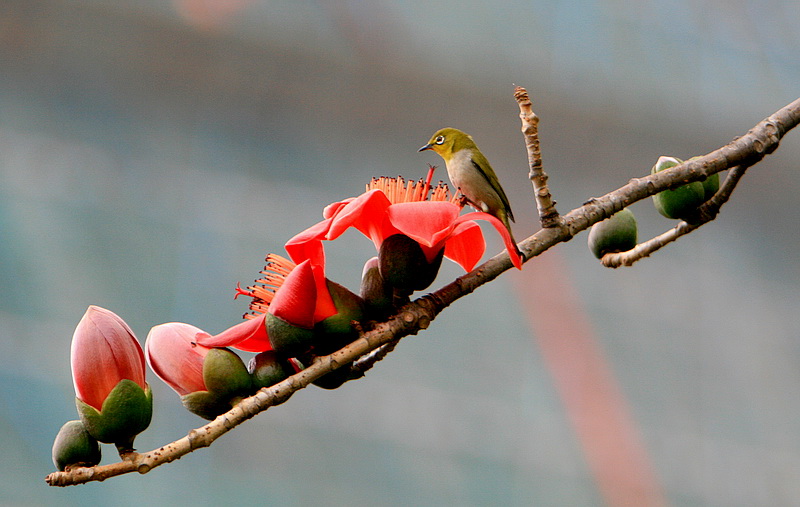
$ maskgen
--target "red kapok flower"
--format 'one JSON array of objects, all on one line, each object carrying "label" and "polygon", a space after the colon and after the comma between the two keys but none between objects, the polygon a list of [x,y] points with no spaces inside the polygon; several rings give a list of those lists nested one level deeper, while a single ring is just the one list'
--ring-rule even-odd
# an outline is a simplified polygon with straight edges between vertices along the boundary
[{"label": "red kapok flower", "polygon": [[335,240],[350,227],[354,227],[371,239],[378,250],[385,239],[396,234],[403,234],[417,241],[430,262],[444,249],[444,255],[459,264],[467,271],[472,270],[485,252],[485,243],[482,232],[475,220],[488,220],[500,234],[505,244],[512,262],[517,268],[521,268],[521,259],[507,230],[497,218],[487,213],[477,212],[460,215],[461,206],[449,199],[445,185],[441,183],[434,189],[431,200],[427,200],[428,184],[421,181],[405,184],[402,178],[394,179],[385,178],[372,181],[365,193],[357,197],[328,205],[323,215],[325,219],[290,239],[286,246],[287,251],[296,263],[310,258],[314,262],[324,262],[323,240]]},{"label": "red kapok flower", "polygon": [[271,254],[266,257],[267,264],[261,272],[264,276],[256,281],[255,285],[246,289],[237,288],[237,295],[244,295],[254,298],[249,307],[253,312],[244,316],[250,320],[215,336],[201,335],[196,336],[197,343],[209,347],[221,347],[228,346],[244,350],[260,352],[274,349],[283,352],[302,352],[302,347],[311,346],[310,341],[313,337],[312,331],[317,324],[339,313],[329,288],[329,281],[325,278],[324,265],[307,260],[297,265],[281,256]]},{"label": "red kapok flower", "polygon": [[128,379],[134,382],[142,389],[146,389],[144,359],[142,348],[128,325],[114,313],[98,306],[90,306],[78,324],[74,333],[71,346],[71,364],[74,386],[77,398],[99,411],[109,394],[121,380]]}]

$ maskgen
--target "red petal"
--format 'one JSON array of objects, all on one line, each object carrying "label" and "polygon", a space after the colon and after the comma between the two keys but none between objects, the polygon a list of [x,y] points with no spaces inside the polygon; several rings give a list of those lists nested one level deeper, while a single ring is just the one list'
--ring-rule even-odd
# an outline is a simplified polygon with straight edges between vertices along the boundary
[{"label": "red petal", "polygon": [[502,222],[492,215],[482,212],[472,212],[461,216],[455,221],[458,223],[464,222],[468,220],[476,220],[478,219],[485,220],[491,223],[500,234],[503,240],[513,265],[518,269],[522,269],[522,260],[520,255],[518,254],[516,246],[512,240],[508,231]]},{"label": "red petal", "polygon": [[471,271],[482,257],[485,251],[485,240],[481,229],[479,225],[473,221],[461,222],[455,229],[445,246],[445,256],[457,263],[466,271]]},{"label": "red petal", "polygon": [[450,202],[434,201],[421,201],[415,202],[399,203],[391,206],[387,212],[390,222],[397,230],[413,239],[424,246],[433,247],[439,247],[446,241],[452,232],[460,211],[458,206]]},{"label": "red petal", "polygon": [[187,324],[174,322],[158,325],[151,329],[146,340],[145,349],[147,361],[153,372],[181,396],[194,392],[206,390],[202,373],[204,359],[209,349],[196,343],[195,339],[198,334],[206,334],[200,328]]},{"label": "red petal", "polygon": [[313,322],[317,323],[329,317],[338,313],[327,285],[327,280],[323,269],[319,266],[312,266],[317,292],[317,298],[314,313]]},{"label": "red petal", "polygon": [[76,396],[81,400],[99,410],[111,390],[123,379],[131,379],[145,389],[144,352],[129,326],[113,312],[96,306],[90,306],[76,327],[71,345],[71,366]]},{"label": "red petal", "polygon": [[194,338],[197,343],[206,347],[233,347],[243,351],[254,352],[261,352],[271,350],[272,348],[268,338],[265,323],[266,314],[260,314],[258,317],[250,319],[235,325],[216,335],[212,336],[205,333],[199,334]]},{"label": "red petal", "polygon": [[267,311],[293,325],[306,329],[311,329],[314,324],[314,316],[317,298],[317,283],[311,261],[306,260],[296,266],[286,278],[276,293]]},{"label": "red petal", "polygon": [[311,260],[312,263],[324,266],[325,261],[324,250],[322,242],[326,237],[333,220],[327,219],[312,226],[291,238],[285,245],[285,249],[291,258],[295,263],[299,264],[306,260]]},{"label": "red petal", "polygon": [[342,201],[332,203],[325,207],[323,211],[323,217],[326,219],[332,218],[334,216],[347,204],[356,198],[349,198]]},{"label": "red petal", "polygon": [[377,248],[388,234],[384,230],[384,221],[386,210],[391,204],[386,195],[380,189],[373,189],[356,198],[340,209],[332,219],[332,223],[326,239],[333,240],[343,234],[347,228],[354,227],[371,239]]}]

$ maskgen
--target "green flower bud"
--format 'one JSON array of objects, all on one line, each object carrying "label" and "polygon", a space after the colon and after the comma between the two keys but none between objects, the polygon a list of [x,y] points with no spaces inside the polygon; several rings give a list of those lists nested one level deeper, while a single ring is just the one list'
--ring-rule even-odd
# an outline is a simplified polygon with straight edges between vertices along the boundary
[{"label": "green flower bud", "polygon": [[719,173],[715,173],[702,181],[704,192],[704,202],[708,201],[719,190],[720,182],[720,178]]},{"label": "green flower bud", "polygon": [[[720,178],[719,173],[715,173],[701,182],[703,186],[704,192],[704,202],[708,201],[719,189],[720,183]],[[693,157],[687,160],[689,161],[694,160],[701,157]]]},{"label": "green flower bud", "polygon": [[620,252],[629,250],[636,246],[637,242],[637,223],[633,213],[629,208],[624,208],[610,217],[593,225],[590,230],[588,237],[588,246],[591,252],[599,259],[607,253]]},{"label": "green flower bud", "polygon": [[101,457],[101,453],[98,441],[88,433],[80,420],[74,420],[66,423],[61,427],[55,439],[52,450],[52,459],[58,470],[63,471],[70,465],[90,467],[99,464]]},{"label": "green flower bud", "polygon": [[100,411],[76,397],[76,406],[82,423],[90,435],[100,442],[113,443],[120,449],[131,449],[135,436],[146,429],[149,425],[152,415],[152,393],[148,384],[144,390],[134,381],[127,379],[123,379],[113,388],[103,403]]},{"label": "green flower bud", "polygon": [[266,351],[258,354],[251,359],[248,364],[248,370],[251,375],[254,388],[257,389],[274,385],[284,380],[295,373],[295,369],[289,361],[281,359],[275,351]]},{"label": "green flower bud", "polygon": [[[702,182],[696,181],[681,186],[673,190],[665,190],[653,196],[653,201],[656,209],[663,217],[674,219],[684,219],[689,218],[694,214],[696,210],[705,200],[706,193]],[[672,157],[661,156],[651,170],[651,175],[663,170],[680,164],[682,160]]]}]

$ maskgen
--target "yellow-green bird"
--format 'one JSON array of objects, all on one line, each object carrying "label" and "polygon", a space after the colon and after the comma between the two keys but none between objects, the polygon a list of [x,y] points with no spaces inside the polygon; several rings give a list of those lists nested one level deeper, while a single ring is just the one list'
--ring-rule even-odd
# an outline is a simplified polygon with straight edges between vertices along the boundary
[{"label": "yellow-green bird", "polygon": [[494,171],[486,158],[479,149],[471,136],[457,129],[448,127],[439,130],[432,136],[427,144],[421,147],[418,151],[433,150],[444,159],[448,176],[451,182],[464,197],[470,205],[476,209],[495,216],[505,225],[518,252],[520,252],[513,237],[510,224],[514,219],[508,199]]}]

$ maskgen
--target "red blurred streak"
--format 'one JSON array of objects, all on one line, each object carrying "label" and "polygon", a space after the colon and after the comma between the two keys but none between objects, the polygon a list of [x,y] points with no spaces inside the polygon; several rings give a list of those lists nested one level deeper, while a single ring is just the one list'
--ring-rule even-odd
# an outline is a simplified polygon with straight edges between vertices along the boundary
[{"label": "red blurred streak", "polygon": [[253,0],[173,0],[172,2],[176,11],[184,20],[197,29],[209,31],[213,31],[221,28],[239,13],[253,3]]},{"label": "red blurred streak", "polygon": [[608,506],[663,506],[667,504],[665,496],[629,408],[594,333],[587,314],[569,276],[568,269],[561,256],[548,252],[528,264],[521,272],[512,277],[533,333],[549,369],[570,421],[576,432],[591,471],[601,494]]}]

